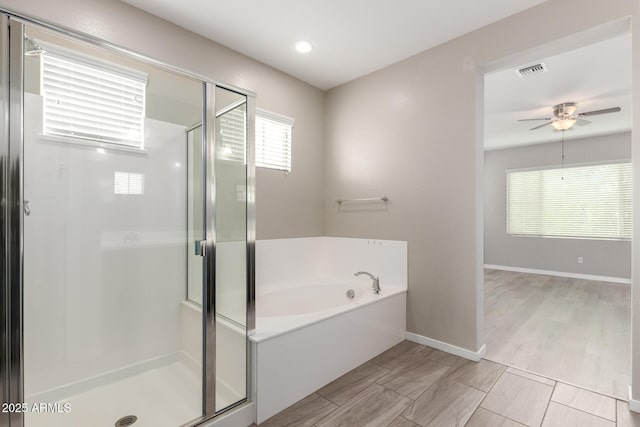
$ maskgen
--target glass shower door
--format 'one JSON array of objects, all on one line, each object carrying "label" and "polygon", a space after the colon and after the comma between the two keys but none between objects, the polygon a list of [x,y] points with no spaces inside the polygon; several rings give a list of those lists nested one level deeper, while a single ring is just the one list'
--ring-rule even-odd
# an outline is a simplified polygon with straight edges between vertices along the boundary
[{"label": "glass shower door", "polygon": [[215,192],[216,198],[214,206],[215,241],[215,302],[216,324],[216,411],[222,410],[246,398],[247,394],[247,182],[247,96],[219,87],[215,87],[215,145],[214,150]]},{"label": "glass shower door", "polygon": [[[207,121],[204,129],[207,141],[205,153],[195,141],[202,139],[203,127],[200,123],[188,130],[188,166],[190,179],[189,186],[189,205],[188,218],[190,231],[189,244],[202,258],[189,259],[189,274],[188,297],[190,304],[200,305],[205,313],[205,376],[207,380],[205,395],[205,410],[207,415],[219,413],[247,399],[247,378],[248,284],[250,279],[248,267],[249,246],[248,241],[248,212],[252,212],[249,205],[248,176],[247,158],[248,148],[248,108],[247,96],[209,83],[207,87]],[[200,293],[201,285],[196,276],[202,272],[203,260],[206,271],[206,288],[204,294]],[[203,157],[207,160],[203,171],[200,161]],[[202,199],[206,208],[202,210]]]},{"label": "glass shower door", "polygon": [[96,426],[190,426],[244,403],[249,395],[247,333],[253,329],[253,254],[255,231],[252,136],[254,99],[246,95],[189,77],[54,30],[5,18],[0,36],[0,87],[9,122],[0,124],[0,187],[2,197],[0,233],[8,243],[2,247],[2,326],[2,354],[0,360],[3,400],[24,404],[23,411],[0,417],[0,423],[29,427]]},{"label": "glass shower door", "polygon": [[[24,33],[24,173],[24,325],[24,397],[30,409],[25,414],[25,427],[90,426],[178,426],[203,417],[202,336],[202,311],[187,301],[189,274],[195,274],[193,294],[202,293],[202,265],[199,274],[187,268],[195,255],[187,240],[203,228],[187,221],[189,177],[188,172],[187,128],[203,119],[202,82],[175,74],[140,61],[33,26],[26,26]],[[203,144],[202,138],[191,141],[194,146]]]}]

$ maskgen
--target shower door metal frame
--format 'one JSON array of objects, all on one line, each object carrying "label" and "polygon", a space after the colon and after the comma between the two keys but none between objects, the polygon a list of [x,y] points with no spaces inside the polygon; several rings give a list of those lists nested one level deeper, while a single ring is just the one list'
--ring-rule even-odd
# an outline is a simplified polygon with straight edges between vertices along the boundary
[{"label": "shower door metal frame", "polygon": [[[247,312],[246,327],[248,336],[255,334],[256,321],[255,312],[256,297],[255,292],[255,256],[256,234],[256,202],[255,198],[256,174],[256,150],[255,137],[256,133],[255,122],[256,100],[255,96],[251,95],[246,95],[247,105],[246,153],[247,165],[246,187],[247,199],[246,213],[247,241],[247,255],[246,259],[247,265]],[[247,373],[247,395],[251,392],[250,376],[251,370],[248,364]],[[247,339],[247,355],[248,353],[247,363],[249,364],[251,358],[250,343]]]},{"label": "shower door metal frame", "polygon": [[[10,46],[9,53],[9,73],[10,87],[9,100],[10,104],[9,117],[9,141],[8,190],[7,194],[8,208],[8,216],[9,264],[7,269],[9,274],[9,296],[8,301],[10,305],[9,322],[10,331],[9,354],[10,377],[9,394],[9,401],[20,404],[24,403],[24,393],[23,380],[24,374],[23,351],[23,257],[24,252],[23,239],[23,167],[24,79],[23,74],[24,62],[23,47],[24,33],[24,24],[20,22],[10,18],[9,23]],[[11,412],[10,417],[10,427],[22,427],[24,423],[24,414],[20,412]]]},{"label": "shower door metal frame", "polygon": [[[251,355],[249,337],[255,331],[255,243],[256,227],[255,204],[255,95],[210,82],[205,83],[205,117],[203,121],[204,161],[205,222],[206,237],[205,246],[205,279],[203,289],[203,331],[203,395],[205,418],[202,422],[229,411],[251,400],[252,389],[251,378]],[[244,102],[246,112],[245,146],[246,152],[246,294],[246,391],[246,397],[219,411],[215,409],[216,397],[216,247],[217,242],[215,216],[216,210],[216,172],[215,168],[217,141],[217,117],[227,111],[216,111],[216,91],[217,87],[237,93],[245,97],[243,102],[232,106],[236,108]]]},{"label": "shower door metal frame", "polygon": [[211,83],[205,83],[205,117],[203,121],[203,130],[205,153],[203,157],[203,164],[205,179],[203,184],[205,207],[205,279],[203,289],[202,309],[203,313],[203,408],[205,418],[213,418],[216,413],[216,313],[216,235],[215,220],[216,198],[215,174],[216,132],[215,85]]},{"label": "shower door metal frame", "polygon": [[[3,14],[0,17],[0,153],[0,278],[0,300],[2,305],[0,309],[0,402],[8,402],[9,390],[9,366],[8,362],[9,348],[8,300],[9,296],[8,289],[7,256],[8,252],[7,225],[6,221],[7,213],[7,188],[5,179],[9,153],[9,134],[8,121],[9,99],[9,37],[8,16]],[[0,427],[9,427],[9,413],[0,412]]]},{"label": "shower door metal frame", "polygon": [[[3,95],[2,116],[0,126],[3,140],[0,150],[2,205],[1,223],[3,240],[3,264],[2,291],[4,303],[2,307],[3,329],[3,359],[2,368],[4,376],[3,403],[15,404],[20,406],[24,403],[23,382],[23,317],[22,294],[23,264],[23,90],[23,48],[24,24],[15,19],[3,15],[1,22],[2,27],[0,40],[2,52],[0,77]],[[24,423],[24,413],[9,407],[9,412],[0,421],[11,427],[22,427]]]}]

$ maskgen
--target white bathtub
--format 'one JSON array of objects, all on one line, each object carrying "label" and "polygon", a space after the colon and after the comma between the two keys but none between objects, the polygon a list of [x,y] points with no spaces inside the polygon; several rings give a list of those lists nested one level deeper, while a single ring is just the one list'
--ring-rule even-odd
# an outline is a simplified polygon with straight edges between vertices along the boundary
[{"label": "white bathtub", "polygon": [[[406,242],[375,241],[358,239],[308,238],[257,242],[256,329],[251,338],[254,357],[255,397],[258,424],[354,368],[403,340],[406,332]],[[381,294],[375,294],[371,288],[371,280],[364,277],[354,277],[352,273],[364,269],[380,276]],[[330,261],[338,253],[341,259],[348,258],[352,264],[340,269],[333,268],[338,264]],[[348,290],[354,290],[354,299],[347,296]],[[292,268],[281,264],[282,260],[288,260]]]},{"label": "white bathtub", "polygon": [[[349,283],[315,282],[317,283],[302,284],[297,287],[289,286],[269,290],[258,294],[256,308],[257,327],[255,333],[251,336],[253,342],[260,342],[313,324],[401,293],[405,293],[406,289],[399,287],[385,286],[380,294],[375,294],[369,286],[358,283]],[[349,298],[346,293],[353,290],[354,298]]]}]

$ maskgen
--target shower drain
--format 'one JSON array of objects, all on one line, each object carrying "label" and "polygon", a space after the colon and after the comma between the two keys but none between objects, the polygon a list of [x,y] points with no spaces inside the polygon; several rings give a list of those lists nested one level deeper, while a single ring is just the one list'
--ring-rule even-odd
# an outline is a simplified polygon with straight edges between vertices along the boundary
[{"label": "shower drain", "polygon": [[116,421],[115,426],[116,427],[127,427],[133,425],[137,420],[137,416],[133,415],[129,415],[121,418]]}]

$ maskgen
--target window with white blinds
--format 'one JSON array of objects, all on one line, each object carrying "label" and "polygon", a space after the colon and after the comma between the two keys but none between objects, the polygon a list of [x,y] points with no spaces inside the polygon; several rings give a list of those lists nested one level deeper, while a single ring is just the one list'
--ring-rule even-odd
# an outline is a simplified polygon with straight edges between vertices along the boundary
[{"label": "window with white blinds", "polygon": [[256,131],[256,166],[281,170],[291,172],[291,137],[294,120],[286,117],[275,114],[262,110],[257,110],[255,123]]},{"label": "window with white blinds", "polygon": [[246,162],[245,142],[246,128],[246,104],[243,104],[225,113],[219,117],[218,125],[219,141],[219,158],[226,160],[238,162]]},{"label": "window with white blinds", "polygon": [[511,235],[524,235],[575,238],[630,239],[632,235],[632,173],[631,162],[617,163],[534,170],[507,171],[507,232]]},{"label": "window with white blinds", "polygon": [[119,195],[144,195],[144,175],[145,174],[119,171],[114,171],[114,194]]},{"label": "window with white blinds", "polygon": [[146,75],[97,60],[73,54],[47,46],[43,61],[44,119],[44,134],[96,141],[143,148]]}]

